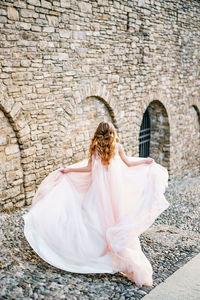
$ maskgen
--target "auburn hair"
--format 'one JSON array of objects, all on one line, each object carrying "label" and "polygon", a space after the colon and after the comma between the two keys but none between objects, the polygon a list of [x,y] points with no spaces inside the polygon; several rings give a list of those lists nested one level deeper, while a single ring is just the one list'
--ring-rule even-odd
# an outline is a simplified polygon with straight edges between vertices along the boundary
[{"label": "auburn hair", "polygon": [[89,149],[89,159],[95,152],[96,149],[103,165],[108,166],[110,162],[110,159],[115,156],[116,138],[116,132],[114,127],[111,123],[105,122],[101,122],[98,126],[91,141],[91,143]]}]

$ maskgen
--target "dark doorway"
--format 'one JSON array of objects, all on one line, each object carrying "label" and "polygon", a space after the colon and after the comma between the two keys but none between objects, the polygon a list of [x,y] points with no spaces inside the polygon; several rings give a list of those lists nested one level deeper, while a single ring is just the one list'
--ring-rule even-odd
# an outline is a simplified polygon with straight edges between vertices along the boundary
[{"label": "dark doorway", "polygon": [[150,132],[150,119],[148,110],[146,110],[143,117],[142,123],[140,128],[139,143],[139,156],[142,157],[148,157],[150,153]]}]

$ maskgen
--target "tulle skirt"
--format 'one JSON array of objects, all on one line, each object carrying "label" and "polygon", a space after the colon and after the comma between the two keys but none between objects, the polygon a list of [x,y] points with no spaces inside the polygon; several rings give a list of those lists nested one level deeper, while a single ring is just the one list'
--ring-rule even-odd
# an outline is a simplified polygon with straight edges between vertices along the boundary
[{"label": "tulle skirt", "polygon": [[[117,154],[108,167],[103,166],[100,159],[93,158],[91,172],[72,172],[64,174],[57,170],[51,173],[41,184],[34,198],[33,203],[28,213],[23,216],[25,224],[24,231],[26,238],[34,250],[43,260],[56,267],[67,271],[79,273],[109,273],[124,272],[134,282],[139,286],[146,285],[152,285],[152,266],[141,249],[139,237],[169,205],[164,196],[164,192],[168,181],[168,173],[166,169],[155,162],[150,165],[143,165],[127,167]],[[87,163],[84,161],[69,167],[77,167]],[[138,160],[141,158],[129,158],[133,160]]]}]

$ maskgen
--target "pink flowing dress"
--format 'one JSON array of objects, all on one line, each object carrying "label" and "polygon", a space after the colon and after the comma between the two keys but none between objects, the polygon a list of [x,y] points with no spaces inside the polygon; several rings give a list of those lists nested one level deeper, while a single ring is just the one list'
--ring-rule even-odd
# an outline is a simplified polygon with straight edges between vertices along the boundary
[{"label": "pink flowing dress", "polygon": [[[132,272],[133,276],[132,280],[139,286],[146,285],[152,285],[152,266],[141,249],[139,237],[169,205],[164,196],[164,192],[168,182],[168,172],[164,167],[154,162],[149,165],[145,164],[129,167],[123,162],[117,152],[108,167],[103,166],[98,155],[92,157],[92,168],[90,172],[72,172],[64,174],[57,170],[48,175],[41,184],[34,198],[33,203],[28,213],[23,216],[25,224],[24,230],[25,236],[31,246],[40,257],[51,265],[67,271],[79,273],[112,273],[121,272],[128,273]],[[69,167],[79,167],[85,163],[83,162]],[[142,158],[129,158],[129,160],[139,160]]]}]

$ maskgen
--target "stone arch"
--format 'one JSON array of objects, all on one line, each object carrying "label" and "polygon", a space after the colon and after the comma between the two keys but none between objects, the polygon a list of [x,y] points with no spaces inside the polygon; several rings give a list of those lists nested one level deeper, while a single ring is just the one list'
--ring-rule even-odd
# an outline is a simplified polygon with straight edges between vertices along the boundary
[{"label": "stone arch", "polygon": [[24,191],[24,175],[21,162],[21,156],[20,149],[16,133],[9,119],[3,111],[4,110],[0,109],[0,166],[1,164],[0,173],[0,210],[5,209],[10,209],[17,206],[21,206],[25,204],[24,200],[25,196]]},{"label": "stone arch", "polygon": [[98,96],[88,96],[90,97],[86,97],[83,101],[87,101],[89,99],[95,99],[95,98],[97,99],[104,104],[107,109],[107,110],[109,113],[111,121],[117,130],[118,127],[115,115],[113,110],[109,103],[104,99],[102,97]]},{"label": "stone arch", "polygon": [[162,91],[156,90],[156,91],[149,94],[144,98],[140,105],[140,111],[141,113],[139,117],[139,124],[141,124],[143,116],[145,112],[145,111],[151,102],[156,101],[160,102],[162,106],[164,106],[165,109],[168,117],[168,119],[170,126],[173,126],[172,118],[173,112],[173,106],[170,106],[169,108],[169,101],[166,96]]},{"label": "stone arch", "polygon": [[170,128],[167,110],[166,109],[164,105],[159,101],[157,100],[153,100],[153,101],[149,103],[145,111],[146,111],[147,109],[150,120],[150,135],[149,152],[149,156],[155,159],[156,162],[160,164],[169,169],[170,169]]},{"label": "stone arch", "polygon": [[196,104],[194,105],[190,105],[187,110],[187,114],[185,116],[185,125],[187,129],[184,133],[184,138],[183,142],[185,146],[186,145],[184,153],[182,155],[182,164],[183,164],[182,168],[185,176],[196,176],[200,174],[200,112]]},{"label": "stone arch", "polygon": [[196,123],[199,130],[199,134],[198,138],[200,139],[200,109],[195,105],[190,106],[193,108],[196,113],[196,116],[195,120],[196,118]]},{"label": "stone arch", "polygon": [[100,82],[92,81],[90,82],[79,89],[75,94],[75,100],[76,104],[80,103],[83,99],[86,99],[93,96],[98,98],[108,107],[110,107],[115,115],[116,116],[117,115],[118,107],[116,102],[112,94],[111,90],[108,90],[106,86],[102,83]]},{"label": "stone arch", "polygon": [[187,102],[185,106],[185,114],[187,114],[189,108],[193,106],[196,110],[197,111],[197,115],[200,111],[200,104],[199,97],[194,96],[190,96],[192,97],[189,97]]},{"label": "stone arch", "polygon": [[76,109],[84,100],[89,98],[90,97],[94,97],[98,99],[102,102],[104,103],[110,114],[112,118],[114,126],[118,129],[118,123],[116,119],[116,117],[118,114],[118,107],[116,102],[110,90],[107,90],[106,86],[100,82],[92,81],[91,82],[84,85],[80,86],[74,91],[73,92],[73,98],[70,98],[70,101],[66,101],[64,105],[62,105],[63,108],[65,112],[68,116],[68,120],[70,121],[71,117],[74,113]]},{"label": "stone arch", "polygon": [[89,145],[93,134],[94,130],[101,121],[105,120],[113,123],[113,124],[117,129],[117,124],[114,113],[113,109],[110,105],[105,99],[100,96],[96,96],[92,95],[84,98],[75,106],[69,112],[69,108],[65,113],[67,114],[67,118],[70,119],[70,126],[69,128],[65,126],[65,131],[63,137],[65,137],[65,141],[63,142],[63,146],[65,153],[65,157],[68,157],[68,161],[72,162],[76,162],[81,160],[87,157]]},{"label": "stone arch", "polygon": [[[6,195],[2,197],[4,203],[0,205],[0,209],[11,209],[14,207],[20,207],[24,205],[28,198],[28,192],[29,188],[26,186],[26,182],[30,182],[27,170],[27,166],[29,154],[30,140],[30,128],[22,111],[20,103],[16,102],[11,98],[8,98],[6,94],[2,95],[1,93],[0,102],[0,109],[1,117],[4,118],[4,124],[6,124],[9,132],[10,131],[12,143],[11,144],[10,149],[4,150],[11,154],[12,150],[14,156],[18,157],[18,165],[21,175],[17,175],[15,176],[13,172],[9,174],[10,178],[9,180],[14,182],[10,185],[14,185],[13,192],[14,196],[14,191],[17,191],[17,185],[20,192],[16,197],[11,195],[10,196],[9,201]],[[3,194],[7,193],[4,189]],[[4,137],[4,141],[8,141]],[[9,171],[14,171],[10,166],[11,170]],[[34,173],[34,167],[33,170]]]}]

